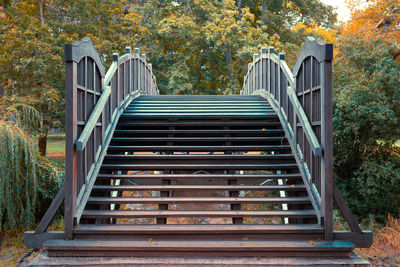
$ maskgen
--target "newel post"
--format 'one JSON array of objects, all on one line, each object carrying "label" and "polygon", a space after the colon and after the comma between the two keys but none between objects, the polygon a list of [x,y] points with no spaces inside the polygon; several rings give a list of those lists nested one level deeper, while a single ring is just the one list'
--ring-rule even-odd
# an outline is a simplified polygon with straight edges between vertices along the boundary
[{"label": "newel post", "polygon": [[321,204],[324,220],[325,236],[325,240],[333,240],[333,142],[332,111],[333,113],[332,104],[332,70],[333,48],[333,44],[325,44],[321,47],[324,49],[324,58],[320,64],[321,78],[321,141],[323,152],[321,163]]},{"label": "newel post", "polygon": [[65,239],[72,239],[73,237],[74,217],[76,212],[77,202],[76,203],[77,195],[77,151],[75,147],[75,142],[77,139],[77,63],[73,60],[72,53],[72,45],[68,43],[65,47],[66,75],[65,88],[65,96],[66,102],[65,111],[65,129],[66,133],[65,148],[65,188],[66,192],[65,201],[65,212],[64,217]]}]

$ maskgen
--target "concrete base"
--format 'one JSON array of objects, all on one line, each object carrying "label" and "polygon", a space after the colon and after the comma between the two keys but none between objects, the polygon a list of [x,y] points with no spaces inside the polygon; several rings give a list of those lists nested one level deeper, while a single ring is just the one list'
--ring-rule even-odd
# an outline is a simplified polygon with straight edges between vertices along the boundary
[{"label": "concrete base", "polygon": [[365,260],[353,253],[350,258],[318,258],[296,257],[289,257],[285,258],[277,257],[129,257],[68,257],[55,257],[51,258],[47,257],[45,253],[42,253],[30,261],[24,263],[20,266],[35,266],[39,267],[50,266],[131,266],[181,266],[186,266],[190,267],[197,266],[257,266],[333,266],[372,266],[369,262]]}]

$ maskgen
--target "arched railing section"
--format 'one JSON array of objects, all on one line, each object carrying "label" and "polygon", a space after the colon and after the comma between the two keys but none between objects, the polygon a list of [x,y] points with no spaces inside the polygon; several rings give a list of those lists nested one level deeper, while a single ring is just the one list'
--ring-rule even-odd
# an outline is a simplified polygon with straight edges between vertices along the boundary
[{"label": "arched railing section", "polygon": [[279,116],[304,180],[308,192],[310,196],[320,224],[325,227],[325,239],[332,239],[332,201],[333,193],[332,128],[332,45],[319,42],[312,38],[308,38],[304,44],[294,68],[294,75],[285,62],[285,54],[281,53],[278,55],[274,54],[274,50],[271,46],[268,51],[262,47],[261,53],[253,55],[253,62],[249,64],[248,71],[243,83],[242,95],[258,94],[266,98]]},{"label": "arched railing section", "polygon": [[79,221],[95,181],[118,120],[124,109],[130,102],[141,94],[151,95],[159,93],[151,65],[147,63],[145,55],[140,55],[137,48],[132,54],[130,48],[126,48],[126,54],[121,57],[113,53],[113,62],[105,75],[105,69],[90,39],[85,38],[80,41],[65,46],[66,75],[66,158],[65,189],[65,232],[66,238],[72,238],[72,229]]}]

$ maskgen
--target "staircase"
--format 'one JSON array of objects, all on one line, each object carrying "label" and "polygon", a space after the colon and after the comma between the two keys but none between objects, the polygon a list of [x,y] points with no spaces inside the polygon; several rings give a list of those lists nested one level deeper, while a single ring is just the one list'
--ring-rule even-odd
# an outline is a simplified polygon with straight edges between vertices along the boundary
[{"label": "staircase", "polygon": [[174,96],[149,95],[136,98],[125,109],[118,122],[80,221],[73,229],[74,240],[47,240],[44,245],[49,256],[255,256],[348,256],[355,245],[350,241],[323,241],[324,228],[320,225],[278,116],[264,98],[257,96]]}]

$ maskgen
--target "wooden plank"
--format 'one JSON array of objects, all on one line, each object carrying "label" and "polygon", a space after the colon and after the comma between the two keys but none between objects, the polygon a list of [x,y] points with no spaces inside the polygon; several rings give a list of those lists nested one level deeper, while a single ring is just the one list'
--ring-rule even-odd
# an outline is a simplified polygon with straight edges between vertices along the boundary
[{"label": "wooden plank", "polygon": [[289,174],[242,174],[244,175],[236,174],[135,174],[137,175],[131,174],[99,174],[97,178],[120,179],[179,179],[231,179],[235,178],[239,179],[301,179],[301,175],[298,173],[291,173]]},{"label": "wooden plank", "polygon": [[[99,191],[164,191],[226,191],[232,190],[241,191],[276,191],[285,190],[294,191],[305,190],[305,186],[297,184],[296,185],[263,185],[259,186],[249,185],[117,185],[94,185],[92,190]],[[196,177],[199,179],[200,177]]]},{"label": "wooden plank", "polygon": [[87,203],[94,204],[109,204],[113,203],[118,204],[131,204],[135,203],[148,204],[156,204],[193,203],[205,203],[226,204],[224,203],[239,204],[241,203],[246,204],[257,204],[268,203],[275,204],[284,203],[299,204],[310,203],[310,199],[307,197],[260,197],[256,198],[246,197],[90,197]]},{"label": "wooden plank", "polygon": [[363,232],[358,224],[356,219],[345,201],[336,185],[337,184],[333,182],[333,198],[338,207],[339,210],[353,232],[357,233],[362,234]]},{"label": "wooden plank", "polygon": [[163,141],[170,142],[189,141],[187,142],[204,141],[208,141],[206,142],[215,141],[244,141],[248,142],[253,141],[279,141],[281,142],[286,138],[282,137],[113,137],[111,141],[118,142],[131,142],[135,141],[142,142],[158,142]]},{"label": "wooden plank", "polygon": [[308,251],[349,251],[354,248],[353,242],[343,241],[328,242],[324,241],[314,241],[312,245],[309,241],[276,241],[272,240],[264,241],[203,241],[196,241],[192,240],[184,241],[156,241],[152,242],[142,241],[126,241],[120,240],[116,241],[112,240],[103,241],[91,240],[50,240],[44,243],[46,249],[57,250],[71,249],[78,250],[102,250],[106,251],[114,249],[151,251],[155,250],[160,251],[243,251]]},{"label": "wooden plank", "polygon": [[46,231],[53,218],[61,204],[64,201],[65,197],[65,192],[66,192],[65,188],[65,184],[62,185],[62,186],[55,197],[52,201],[49,207],[39,223],[35,231],[35,234],[40,234]]},{"label": "wooden plank", "polygon": [[66,73],[65,96],[66,101],[65,108],[66,111],[65,118],[66,138],[65,143],[65,196],[65,212],[64,216],[65,236],[66,239],[72,239],[73,237],[74,216],[76,211],[76,198],[78,193],[77,184],[77,152],[74,148],[74,144],[77,137],[77,89],[76,91],[77,83],[77,63],[70,61],[66,61]]},{"label": "wooden plank", "polygon": [[114,234],[144,234],[148,235],[153,234],[215,234],[242,233],[247,234],[256,233],[260,234],[287,233],[295,234],[300,232],[305,233],[323,233],[323,227],[317,224],[277,224],[273,225],[251,224],[244,225],[224,224],[187,224],[181,225],[177,224],[155,225],[125,225],[121,224],[117,225],[104,225],[98,224],[94,225],[82,224],[74,228],[74,233],[83,234],[106,233],[111,235]]},{"label": "wooden plank", "polygon": [[109,159],[123,160],[125,159],[130,160],[153,159],[159,160],[168,159],[186,159],[197,160],[201,159],[210,160],[216,159],[221,160],[226,160],[233,159],[239,160],[246,159],[261,160],[265,160],[282,159],[280,160],[289,159],[294,159],[294,156],[291,154],[276,154],[260,155],[256,155],[220,154],[211,155],[191,154],[171,155],[173,154],[167,155],[158,154],[146,155],[141,155],[139,154],[133,155],[109,154],[104,158]]},{"label": "wooden plank", "polygon": [[137,121],[132,120],[128,121],[122,121],[118,123],[118,128],[130,126],[134,127],[143,126],[172,126],[170,125],[177,126],[223,126],[227,125],[232,126],[257,126],[264,127],[275,126],[279,127],[282,125],[277,121],[263,121],[265,120],[257,121],[252,121],[247,118],[246,117],[245,121],[208,121],[204,120],[200,121],[183,121],[181,120],[177,122],[173,121],[150,121],[152,120],[144,121],[137,120]]},{"label": "wooden plank", "polygon": [[270,129],[260,130],[262,129],[256,130],[241,129],[237,130],[232,129],[226,130],[220,130],[216,129],[216,130],[211,129],[203,130],[205,129],[193,130],[157,130],[128,130],[118,129],[113,132],[116,134],[145,134],[152,133],[167,134],[171,133],[176,134],[194,134],[198,133],[205,134],[212,134],[219,133],[224,134],[228,133],[233,134],[263,134],[267,135],[271,133],[278,134],[282,134],[284,133],[283,129]]},{"label": "wooden plank", "polygon": [[333,111],[332,96],[332,63],[330,60],[321,62],[321,86],[322,84],[321,93],[321,102],[320,106],[321,114],[321,141],[324,151],[321,163],[321,206],[323,211],[325,231],[325,240],[329,241],[333,239],[333,186],[333,130],[332,115]]},{"label": "wooden plank", "polygon": [[362,233],[353,232],[347,231],[333,231],[333,240],[340,240],[349,241],[355,244],[355,247],[360,248],[369,248],[373,243],[373,233],[370,231],[362,231]]},{"label": "wooden plank", "polygon": [[230,218],[251,217],[276,217],[307,218],[311,218],[315,217],[315,213],[313,210],[269,211],[231,211],[227,210],[217,211],[208,211],[200,210],[192,211],[184,210],[186,211],[176,210],[150,210],[144,211],[140,210],[116,210],[112,211],[98,210],[84,210],[82,217],[87,218],[138,218],[177,217],[226,217]]},{"label": "wooden plank", "polygon": [[124,170],[145,170],[178,169],[182,170],[191,169],[197,169],[201,170],[208,169],[226,169],[228,165],[230,169],[250,170],[283,169],[296,169],[298,168],[297,164],[292,164],[147,164],[149,165],[143,164],[102,164],[101,169]]},{"label": "wooden plank", "polygon": [[63,231],[53,231],[40,233],[36,233],[33,231],[26,231],[24,234],[24,245],[29,248],[34,249],[39,249],[43,248],[43,243],[47,241],[48,240],[58,239],[63,239],[65,235]]},{"label": "wooden plank", "polygon": [[203,151],[201,152],[208,151],[271,151],[290,150],[290,145],[269,145],[261,146],[263,145],[257,146],[117,146],[111,145],[108,147],[109,151],[177,151],[175,152],[182,151]]}]

